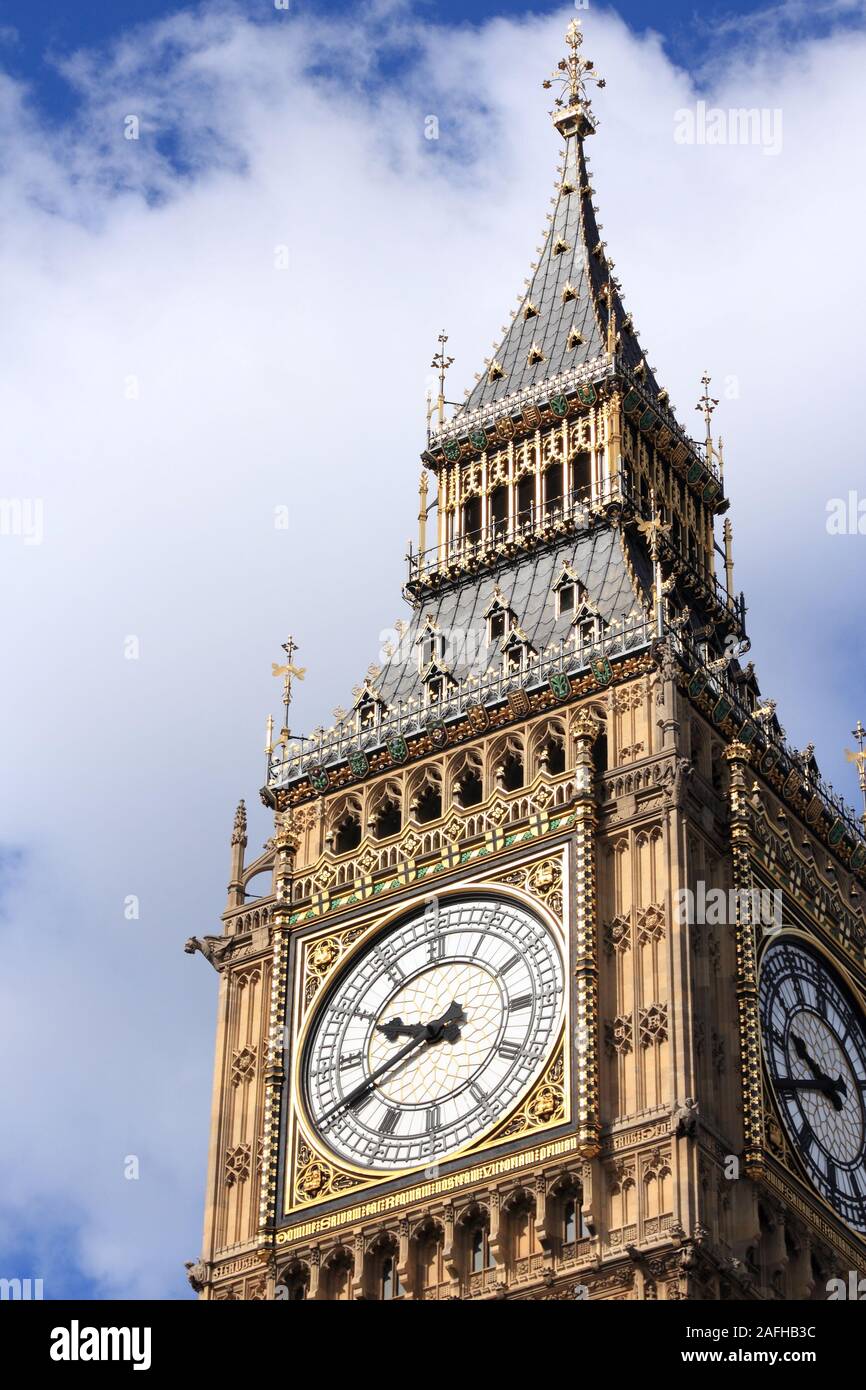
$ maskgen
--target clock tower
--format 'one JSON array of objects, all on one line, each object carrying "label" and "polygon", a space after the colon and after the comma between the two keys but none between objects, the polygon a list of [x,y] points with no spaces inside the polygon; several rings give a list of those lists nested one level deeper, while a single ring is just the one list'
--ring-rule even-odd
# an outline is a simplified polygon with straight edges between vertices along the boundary
[{"label": "clock tower", "polygon": [[[443,336],[439,410],[423,456],[419,546],[408,555],[408,619],[337,725],[310,738],[270,737],[265,799],[276,825],[265,853],[247,863],[244,803],[235,815],[228,900],[221,934],[188,941],[219,973],[219,1007],[203,1255],[188,1267],[191,1284],[206,1299],[826,1299],[830,1280],[866,1266],[865,839],[855,817],[822,780],[812,749],[792,749],[747,657],[746,604],[734,591],[731,530],[708,378],[704,379],[705,440],[690,439],[646,359],[598,226],[586,144],[596,129],[588,91],[598,80],[574,22],[554,78],[553,124],[562,147],[547,235],[518,308],[462,406],[445,420]],[[288,702],[296,669],[291,641],[282,673]]]}]

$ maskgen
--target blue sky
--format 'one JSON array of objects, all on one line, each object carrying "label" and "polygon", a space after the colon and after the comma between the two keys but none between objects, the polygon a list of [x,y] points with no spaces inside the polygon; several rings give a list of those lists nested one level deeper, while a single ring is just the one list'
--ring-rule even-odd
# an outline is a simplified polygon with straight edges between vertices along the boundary
[{"label": "blue sky", "polygon": [[[258,798],[265,714],[277,711],[270,664],[291,629],[309,675],[296,694],[295,729],[312,729],[346,702],[399,615],[405,541],[413,530],[430,356],[445,322],[457,396],[471,383],[533,259],[558,157],[539,83],[558,58],[569,6],[295,5],[287,17],[268,5],[0,5],[0,418],[4,423],[4,493],[45,504],[41,543],[1,538],[0,583],[21,597],[6,621],[16,675],[0,689],[1,726],[13,730],[0,815],[0,1048],[15,1060],[0,1097],[0,1275],[45,1278],[47,1295],[186,1297],[183,1263],[200,1250],[217,978],[182,942],[219,929],[234,805],[247,798],[252,855],[271,830]],[[795,746],[814,739],[821,768],[853,803],[857,783],[842,751],[865,708],[863,578],[866,535],[829,536],[825,508],[866,479],[849,416],[861,394],[859,305],[864,299],[862,159],[864,6],[851,0],[787,0],[771,7],[658,5],[631,5],[582,11],[589,50],[608,80],[591,155],[604,230],[650,361],[690,427],[705,367],[716,382],[735,532],[736,586],[746,589],[756,670]],[[679,147],[674,118],[699,98],[783,112],[782,149]],[[421,134],[426,113],[441,116],[443,138],[433,147]],[[141,116],[140,141],[122,138],[128,114]],[[289,530],[275,530],[274,512],[290,506]],[[276,270],[275,248],[286,246],[289,270]]]}]

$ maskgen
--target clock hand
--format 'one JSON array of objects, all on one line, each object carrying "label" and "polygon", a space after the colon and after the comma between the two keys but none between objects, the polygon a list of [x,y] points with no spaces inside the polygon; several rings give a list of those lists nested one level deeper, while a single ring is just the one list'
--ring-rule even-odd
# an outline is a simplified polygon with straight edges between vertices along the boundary
[{"label": "clock hand", "polygon": [[422,1024],[405,1024],[399,1016],[381,1025],[376,1025],[376,1029],[382,1033],[390,1041],[395,1041],[401,1034],[414,1039],[421,1037],[425,1033],[426,1025]]},{"label": "clock hand", "polygon": [[[460,1024],[466,1021],[462,1006],[457,1003],[453,1003],[441,1017],[426,1024],[410,1025],[413,1035],[408,1043],[395,1054],[387,1059],[347,1095],[319,1117],[319,1123],[323,1124],[340,1110],[362,1098],[373,1086],[377,1080],[415,1050],[442,1040],[452,1043],[458,1040]],[[387,1024],[382,1027],[382,1031],[391,1026]],[[405,1026],[401,1024],[401,1031],[406,1031]]]},{"label": "clock hand", "polygon": [[827,1075],[814,1060],[811,1056],[805,1042],[797,1034],[792,1034],[794,1049],[799,1059],[803,1061],[811,1072],[814,1079],[813,1085],[823,1093],[830,1100],[837,1111],[842,1111],[843,1103],[839,1095],[847,1096],[847,1089],[841,1075],[835,1080]]}]

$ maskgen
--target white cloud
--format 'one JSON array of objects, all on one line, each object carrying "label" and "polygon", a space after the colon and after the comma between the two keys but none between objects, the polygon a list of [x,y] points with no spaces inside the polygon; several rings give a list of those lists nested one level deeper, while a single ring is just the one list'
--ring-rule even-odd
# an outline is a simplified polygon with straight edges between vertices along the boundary
[{"label": "white cloud", "polygon": [[[558,151],[539,84],[559,55],[564,18],[495,21],[481,30],[427,29],[400,6],[350,27],[278,13],[257,26],[229,7],[142,28],[110,54],[77,54],[66,66],[83,102],[79,119],[60,130],[43,125],[11,78],[0,83],[0,137],[8,159],[0,188],[6,304],[2,322],[5,496],[44,500],[44,544],[0,540],[13,671],[2,689],[9,789],[0,834],[27,854],[4,933],[3,1029],[16,1064],[4,1089],[3,1200],[33,1224],[78,1224],[81,1266],[109,1295],[182,1293],[182,1260],[197,1255],[204,1184],[216,978],[182,941],[218,928],[234,801],[256,802],[265,712],[279,703],[268,665],[291,628],[310,672],[296,699],[297,729],[323,721],[377,655],[379,633],[399,614],[403,543],[413,529],[429,360],[444,321],[457,362],[452,380],[468,386],[521,285],[546,212]],[[717,416],[727,440],[739,580],[749,592],[757,669],[796,742],[813,735],[828,766],[857,715],[855,677],[862,674],[862,538],[825,535],[825,502],[866,484],[852,417],[860,395],[859,305],[863,300],[861,153],[863,33],[846,31],[770,53],[756,32],[745,59],[700,94],[717,105],[782,108],[785,146],[776,160],[756,149],[676,146],[674,113],[697,98],[653,36],[637,41],[614,16],[591,14],[586,45],[610,84],[596,103],[604,121],[591,153],[605,234],[646,348],[689,426],[703,368],[739,387]],[[383,51],[401,74],[383,89],[375,77]],[[141,1155],[141,1181],[125,1182],[121,1165],[128,1153]],[[123,117],[141,115],[141,140],[123,140]],[[126,895],[141,896],[141,921],[124,921]],[[440,141],[423,140],[426,115],[439,116]],[[288,533],[272,526],[280,503],[292,509]],[[123,660],[124,638],[140,638],[140,660]],[[269,833],[259,809],[251,847]],[[288,247],[289,270],[274,268],[279,246]]]}]

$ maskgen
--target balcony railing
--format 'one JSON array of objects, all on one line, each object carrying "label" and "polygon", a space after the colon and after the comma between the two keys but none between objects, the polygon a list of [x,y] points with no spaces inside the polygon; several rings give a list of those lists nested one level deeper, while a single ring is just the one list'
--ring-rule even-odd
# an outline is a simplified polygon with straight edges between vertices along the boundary
[{"label": "balcony railing", "polygon": [[570,531],[580,531],[597,523],[610,503],[623,499],[623,476],[619,474],[606,480],[602,488],[589,485],[540,504],[534,501],[515,512],[512,518],[495,518],[485,526],[454,537],[421,553],[409,546],[407,587],[410,591],[436,579],[445,580],[490,564],[498,564],[524,550],[554,542]]},{"label": "balcony railing", "polygon": [[[636,652],[649,646],[654,636],[652,624],[645,615],[641,614],[623,625],[615,621],[604,628],[597,641],[590,642],[578,632],[575,639],[559,641],[526,662],[520,671],[487,673],[480,677],[472,672],[454,683],[443,698],[425,704],[417,700],[403,701],[380,714],[375,729],[360,732],[353,718],[302,744],[291,739],[286,746],[275,749],[270,762],[269,785],[275,789],[283,788],[311,767],[339,763],[359,749],[368,753],[383,746],[388,738],[398,735],[406,736],[422,732],[431,718],[446,724],[463,717],[469,704],[494,705],[506,701],[510,693],[542,686],[555,674],[578,676],[589,670],[591,659],[604,656],[611,658]],[[416,662],[414,652],[405,659]]]}]

